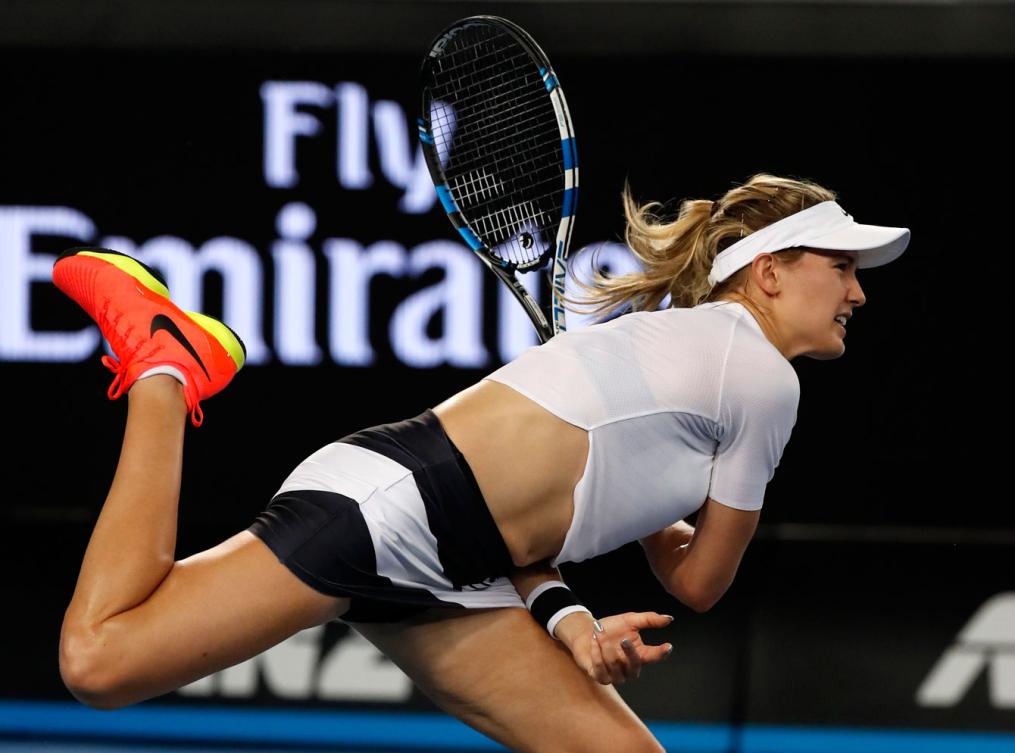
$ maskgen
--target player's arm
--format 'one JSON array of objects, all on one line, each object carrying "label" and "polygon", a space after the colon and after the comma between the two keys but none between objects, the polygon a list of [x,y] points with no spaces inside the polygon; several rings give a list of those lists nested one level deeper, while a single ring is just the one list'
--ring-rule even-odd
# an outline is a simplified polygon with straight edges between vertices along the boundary
[{"label": "player's arm", "polygon": [[640,540],[653,572],[667,591],[695,611],[704,612],[711,608],[728,589],[734,578],[743,555],[757,527],[761,510],[742,510],[729,507],[709,497],[698,513],[695,528],[681,521],[655,534]]},{"label": "player's arm", "polygon": [[[600,618],[599,622],[603,632],[594,631],[593,625],[595,621],[589,613],[583,611],[568,614],[557,623],[553,632],[568,649],[577,665],[593,679],[602,684],[620,683],[639,677],[643,665],[663,661],[672,651],[672,644],[660,645],[648,645],[641,639],[640,631],[647,628],[661,628],[669,625],[672,618],[654,612],[628,613]],[[558,570],[549,565],[548,559],[523,568],[517,568],[508,575],[522,599],[526,599],[543,582],[558,580],[563,582]]]},{"label": "player's arm", "polygon": [[706,612],[725,594],[734,579],[743,555],[757,527],[767,485],[771,480],[795,425],[800,392],[799,381],[794,370],[768,350],[763,352],[749,345],[737,346],[737,339],[745,330],[737,327],[729,344],[718,399],[716,444],[709,481],[708,496],[698,512],[693,535],[686,541],[679,541],[680,532],[668,529],[642,540],[654,572],[668,592],[696,611]]}]

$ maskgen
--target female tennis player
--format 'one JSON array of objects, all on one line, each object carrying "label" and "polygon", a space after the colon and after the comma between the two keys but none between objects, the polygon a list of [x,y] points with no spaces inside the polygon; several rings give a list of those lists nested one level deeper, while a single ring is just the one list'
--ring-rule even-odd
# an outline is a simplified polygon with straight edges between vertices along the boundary
[{"label": "female tennis player", "polygon": [[557,568],[640,540],[653,571],[668,592],[695,611],[706,611],[727,591],[758,522],[764,494],[795,422],[800,387],[790,361],[800,355],[827,360],[843,355],[847,320],[865,300],[855,270],[888,263],[905,251],[908,229],[857,224],[836,202],[834,193],[811,182],[760,174],[714,201],[686,200],[670,223],[634,203],[625,185],[626,238],[645,271],[610,279],[598,276],[584,302],[607,313],[629,305],[633,311],[534,346],[471,387],[411,419],[361,430],[315,451],[293,470],[251,526],[211,549],[174,562],[184,429],[188,412],[195,426],[204,420],[199,403],[225,387],[245,360],[241,340],[220,321],[175,307],[159,274],[133,258],[104,249],[70,248],[54,264],[54,282],[94,318],[117,355],[102,362],[116,374],[108,397],[129,396],[124,442],[112,486],[91,537],[62,629],[59,667],[69,691],[90,707],[113,708],[155,697],[258,654],[303,629],[341,617],[399,665],[438,706],[511,749],[522,751],[662,751],[661,746],[613,687],[668,656],[673,646],[646,644],[639,632],[668,625],[672,618],[649,611],[594,618],[563,584]]}]

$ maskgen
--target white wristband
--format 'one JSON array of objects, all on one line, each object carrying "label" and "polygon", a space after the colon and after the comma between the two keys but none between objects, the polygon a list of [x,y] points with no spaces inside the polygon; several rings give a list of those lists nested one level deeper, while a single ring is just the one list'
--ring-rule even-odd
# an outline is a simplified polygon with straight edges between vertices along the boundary
[{"label": "white wristband", "polygon": [[591,616],[592,612],[582,605],[574,605],[576,606],[567,607],[558,611],[547,623],[547,629],[551,636],[557,640],[561,640],[554,633],[556,625],[567,615],[577,612],[586,612]]}]

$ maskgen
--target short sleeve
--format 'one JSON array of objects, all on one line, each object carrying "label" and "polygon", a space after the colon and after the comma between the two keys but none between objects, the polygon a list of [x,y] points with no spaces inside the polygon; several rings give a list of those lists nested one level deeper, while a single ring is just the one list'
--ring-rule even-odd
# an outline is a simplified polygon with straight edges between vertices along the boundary
[{"label": "short sleeve", "polygon": [[795,369],[776,351],[767,352],[757,348],[746,348],[739,352],[733,347],[727,362],[720,393],[718,422],[721,432],[710,478],[709,497],[727,506],[743,510],[760,510],[763,505],[765,487],[772,478],[796,422],[800,388]]}]

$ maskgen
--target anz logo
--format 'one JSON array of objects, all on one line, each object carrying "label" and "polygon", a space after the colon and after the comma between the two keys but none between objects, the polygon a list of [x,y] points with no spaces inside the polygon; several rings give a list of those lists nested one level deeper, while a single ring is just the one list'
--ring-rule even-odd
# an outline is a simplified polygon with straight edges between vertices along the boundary
[{"label": "anz logo", "polygon": [[973,615],[957,636],[953,644],[943,653],[917,691],[916,698],[918,705],[928,707],[952,707],[962,701],[972,685],[982,673],[987,673],[990,704],[997,709],[1015,709],[1015,591],[997,594],[986,601]]},{"label": "anz logo", "polygon": [[414,688],[411,679],[369,642],[352,629],[327,651],[323,649],[325,626],[320,625],[300,632],[256,657],[208,676],[177,690],[178,695],[195,698],[223,697],[236,698],[253,698],[262,688],[278,698],[296,700],[316,699],[330,701],[403,703],[409,700]]}]

